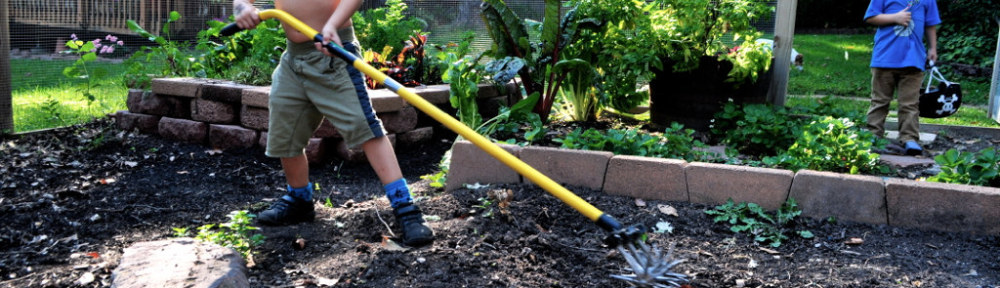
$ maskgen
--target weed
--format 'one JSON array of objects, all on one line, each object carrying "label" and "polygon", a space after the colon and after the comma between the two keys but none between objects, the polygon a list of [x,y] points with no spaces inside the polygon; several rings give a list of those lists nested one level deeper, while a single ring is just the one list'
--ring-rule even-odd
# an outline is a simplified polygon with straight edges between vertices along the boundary
[{"label": "weed", "polygon": [[[706,210],[705,213],[712,216],[715,223],[724,222],[729,223],[731,231],[737,233],[747,233],[753,235],[755,242],[767,244],[773,247],[778,247],[789,238],[785,233],[794,218],[802,214],[793,198],[789,198],[779,210],[775,211],[773,216],[765,211],[762,207],[755,203],[742,202],[737,204],[730,198],[726,204],[717,206],[711,210]],[[803,238],[812,238],[813,234],[807,230],[798,230],[796,234]]]},{"label": "weed", "polygon": [[[257,215],[251,214],[244,210],[234,211],[229,214],[230,221],[226,223],[216,224],[208,224],[199,227],[196,237],[198,240],[232,248],[238,252],[246,259],[250,259],[254,247],[263,244],[264,239],[263,235],[253,233],[260,228],[251,225],[252,220]],[[175,235],[182,234],[187,235],[187,228],[173,228]]]}]

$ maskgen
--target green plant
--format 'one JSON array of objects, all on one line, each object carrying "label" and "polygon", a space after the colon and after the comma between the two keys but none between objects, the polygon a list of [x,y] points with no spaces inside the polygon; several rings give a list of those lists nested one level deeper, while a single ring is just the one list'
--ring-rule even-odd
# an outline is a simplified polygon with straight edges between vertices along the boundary
[{"label": "green plant", "polygon": [[209,28],[198,33],[198,41],[195,47],[197,51],[205,51],[198,57],[205,67],[206,73],[209,77],[219,77],[250,85],[269,85],[271,81],[271,74],[277,65],[286,42],[283,28],[277,19],[269,19],[261,22],[253,29],[245,30],[228,37],[215,38],[226,24],[218,21],[209,21]]},{"label": "green plant", "polygon": [[443,189],[447,182],[447,175],[449,170],[452,152],[452,149],[447,150],[437,165],[438,171],[432,174],[423,175],[419,178],[429,181],[428,185],[433,188],[438,189]]},{"label": "green plant", "polygon": [[[78,90],[88,101],[93,102],[96,98],[91,90],[101,85],[100,80],[108,75],[108,70],[100,66],[89,67],[87,64],[97,60],[99,54],[110,54],[114,53],[116,48],[124,47],[124,43],[115,36],[109,34],[103,39],[99,38],[91,41],[84,41],[77,38],[76,34],[72,34],[71,39],[64,44],[69,48],[63,53],[73,54],[79,57],[71,66],[65,68],[62,73],[67,77],[74,79],[83,79],[82,86]],[[110,44],[101,42],[106,39]]]},{"label": "green plant", "polygon": [[781,167],[793,170],[808,169],[820,171],[845,172],[852,174],[877,171],[886,172],[884,167],[878,165],[879,155],[870,151],[875,137],[872,133],[855,126],[853,122],[845,118],[833,118],[829,116],[824,116],[805,125],[793,144],[785,152],[773,157],[764,157],[763,162],[769,165]]},{"label": "green plant", "polygon": [[746,0],[726,0],[722,1],[704,0],[653,0],[646,5],[645,10],[649,16],[648,26],[639,27],[637,36],[648,41],[645,47],[649,47],[663,61],[673,66],[664,67],[659,63],[653,63],[665,71],[688,71],[698,67],[701,57],[705,56],[716,57],[720,60],[728,60],[734,64],[734,68],[730,71],[731,80],[738,84],[748,79],[755,80],[758,75],[769,69],[771,56],[769,47],[755,41],[762,34],[751,24],[757,20],[767,19],[773,10],[766,1]]},{"label": "green plant", "polygon": [[483,72],[483,65],[478,63],[483,54],[478,57],[474,57],[469,55],[461,56],[452,52],[446,52],[445,58],[447,63],[452,63],[451,67],[444,73],[442,80],[450,85],[450,95],[449,100],[452,107],[458,110],[458,119],[469,127],[478,127],[482,122],[482,117],[479,112],[477,101],[479,88],[479,83],[484,79]]},{"label": "green plant", "polygon": [[[424,64],[425,56],[425,46],[427,39],[426,33],[416,32],[409,40],[405,41],[405,46],[399,54],[394,57],[388,57],[393,48],[386,46],[381,53],[370,50],[363,51],[363,58],[365,62],[404,86],[409,87],[420,86],[424,76],[426,68]],[[381,83],[376,82],[372,77],[366,77],[366,84],[369,89],[376,89],[384,87]]]},{"label": "green plant", "polygon": [[206,77],[207,73],[203,64],[198,58],[196,53],[190,51],[190,44],[186,42],[178,42],[170,39],[170,24],[178,21],[182,17],[177,11],[171,11],[167,20],[163,25],[161,35],[155,35],[145,30],[133,20],[128,20],[127,24],[130,30],[154,42],[156,46],[143,46],[141,50],[136,52],[126,61],[129,69],[125,75],[126,86],[132,88],[148,88],[152,77],[182,77],[191,76]]},{"label": "green plant", "polygon": [[[252,221],[256,216],[244,210],[230,212],[229,216],[229,222],[218,224],[208,224],[199,227],[196,239],[232,248],[241,254],[244,258],[251,259],[254,247],[263,244],[264,239],[264,235],[253,233],[260,228],[251,225]],[[173,230],[177,231],[177,227]]]},{"label": "green plant", "polygon": [[482,214],[483,217],[488,218],[492,218],[494,215],[493,205],[493,201],[491,197],[479,197],[481,198],[477,199],[481,203],[478,205],[473,205],[474,208],[479,208],[485,210]]},{"label": "green plant", "polygon": [[935,162],[941,166],[941,172],[934,176],[929,177],[927,181],[997,187],[1000,187],[1000,160],[1000,156],[994,147],[989,147],[974,153],[959,151],[955,149],[950,149],[942,154],[935,156]]},{"label": "green plant", "polygon": [[[726,204],[717,206],[713,209],[704,212],[712,217],[715,223],[728,223],[732,232],[749,234],[753,236],[754,241],[769,245],[773,247],[778,247],[789,238],[786,234],[794,219],[802,213],[794,199],[790,198],[772,215],[768,213],[758,204],[742,202],[737,204],[732,199],[728,199]],[[809,230],[798,230],[794,233],[802,238],[811,239],[813,235]]]},{"label": "green plant", "polygon": [[390,55],[403,49],[405,41],[409,40],[411,36],[419,33],[426,25],[421,19],[405,16],[407,5],[401,0],[388,0],[383,7],[361,11],[352,15],[352,19],[358,40],[362,47],[367,47],[376,51],[382,51],[387,46],[392,48],[386,55]]},{"label": "green plant", "polygon": [[794,143],[804,119],[790,115],[784,107],[775,107],[764,104],[750,104],[741,106],[731,101],[723,105],[722,110],[715,115],[715,120],[710,129],[713,135],[722,136],[720,141],[746,155],[761,156],[767,155],[771,156],[776,155],[785,150]]},{"label": "green plant", "polygon": [[634,129],[619,130],[611,129],[603,131],[591,128],[583,131],[579,128],[561,138],[553,139],[554,142],[561,143],[561,148],[600,151],[609,151],[619,155],[632,155],[649,157],[685,159],[690,161],[705,159],[709,154],[692,148],[707,148],[705,144],[693,138],[694,131],[690,129],[684,129],[682,125],[674,123],[662,135],[658,135],[640,132]]}]

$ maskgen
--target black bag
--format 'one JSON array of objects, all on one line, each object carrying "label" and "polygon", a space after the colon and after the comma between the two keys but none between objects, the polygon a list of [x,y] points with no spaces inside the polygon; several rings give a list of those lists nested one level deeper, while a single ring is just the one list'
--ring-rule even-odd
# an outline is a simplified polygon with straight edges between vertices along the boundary
[{"label": "black bag", "polygon": [[[961,87],[959,83],[947,81],[932,61],[931,68],[927,70],[928,78],[927,85],[921,93],[919,104],[920,117],[929,118],[940,118],[949,116],[957,112],[962,103],[962,98]],[[936,80],[939,82],[936,86],[932,83]]]}]

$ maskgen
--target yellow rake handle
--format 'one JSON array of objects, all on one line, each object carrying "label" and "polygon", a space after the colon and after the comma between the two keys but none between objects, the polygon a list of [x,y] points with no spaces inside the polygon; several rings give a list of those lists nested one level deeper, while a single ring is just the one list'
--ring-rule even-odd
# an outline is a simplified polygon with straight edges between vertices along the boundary
[{"label": "yellow rake handle", "polygon": [[[617,231],[624,227],[612,217],[606,214],[543,174],[493,143],[489,140],[419,96],[356,56],[335,43],[331,42],[324,46],[333,54],[352,64],[357,69],[380,83],[400,96],[410,104],[444,125],[503,163],[516,171],[576,210],[608,231]],[[313,41],[322,43],[324,37],[315,30],[286,12],[274,9],[267,9],[259,12],[259,17],[264,20],[274,18],[278,19],[304,35],[313,35]],[[225,35],[231,35],[240,30],[234,23],[224,28],[220,34]]]}]

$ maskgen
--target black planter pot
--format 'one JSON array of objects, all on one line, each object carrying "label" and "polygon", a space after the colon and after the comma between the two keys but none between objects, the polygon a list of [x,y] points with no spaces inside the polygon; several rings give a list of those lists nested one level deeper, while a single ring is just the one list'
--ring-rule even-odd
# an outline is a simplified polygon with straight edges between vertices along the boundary
[{"label": "black planter pot", "polygon": [[682,124],[686,127],[698,131],[708,131],[715,113],[721,111],[721,106],[731,99],[738,104],[751,103],[765,103],[772,75],[772,68],[758,77],[757,81],[753,82],[748,81],[739,85],[726,81],[728,74],[733,69],[733,64],[728,61],[720,61],[714,57],[705,56],[700,59],[699,67],[691,71],[675,72],[670,68],[675,64],[671,61],[664,61],[664,71],[654,71],[655,77],[650,83],[650,119],[653,124],[660,127],[669,127],[672,121]]}]

